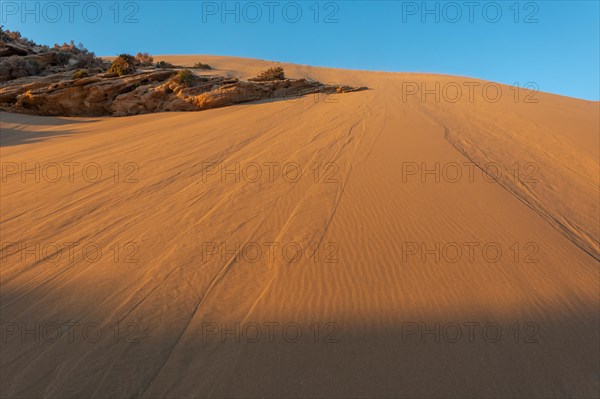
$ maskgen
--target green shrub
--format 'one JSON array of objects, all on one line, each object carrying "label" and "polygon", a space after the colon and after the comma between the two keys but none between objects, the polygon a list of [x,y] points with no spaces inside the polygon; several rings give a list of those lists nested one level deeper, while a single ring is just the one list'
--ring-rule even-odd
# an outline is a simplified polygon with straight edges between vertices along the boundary
[{"label": "green shrub", "polygon": [[195,75],[189,70],[181,70],[177,72],[177,74],[172,78],[174,82],[175,82],[182,86],[189,87],[193,86],[197,79]]},{"label": "green shrub", "polygon": [[72,76],[73,79],[75,80],[87,77],[91,76],[90,75],[88,71],[83,69],[81,70],[77,70]]},{"label": "green shrub", "polygon": [[211,70],[213,69],[210,65],[199,62],[197,62],[193,67],[197,69],[206,70]]},{"label": "green shrub", "polygon": [[255,81],[264,81],[281,80],[285,79],[284,69],[281,67],[272,67],[258,74],[258,76],[254,78],[248,80]]},{"label": "green shrub", "polygon": [[160,61],[156,63],[156,67],[159,68],[174,68],[174,65],[171,64],[167,62],[163,61]]},{"label": "green shrub", "polygon": [[108,73],[113,73],[119,76],[123,76],[129,74],[135,73],[136,69],[136,62],[134,57],[128,54],[121,54],[113,61],[109,69],[108,68]]}]

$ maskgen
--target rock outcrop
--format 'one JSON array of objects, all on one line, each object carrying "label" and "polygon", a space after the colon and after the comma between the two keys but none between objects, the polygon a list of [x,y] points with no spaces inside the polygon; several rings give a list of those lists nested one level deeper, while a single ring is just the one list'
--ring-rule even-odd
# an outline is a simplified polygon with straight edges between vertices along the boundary
[{"label": "rock outcrop", "polygon": [[162,70],[144,71],[119,77],[104,74],[78,79],[71,79],[63,73],[40,78],[26,78],[15,80],[0,89],[0,108],[6,111],[51,116],[120,116],[169,111],[197,111],[254,101],[295,99],[300,96],[313,93],[343,93],[365,89],[345,86],[333,86],[303,79],[290,79],[262,82],[249,82],[218,76],[198,76],[193,86],[189,87],[179,84],[173,77],[177,74],[177,70]]},{"label": "rock outcrop", "polygon": [[[213,75],[195,75],[190,70],[166,69],[152,67],[121,76],[106,72],[108,67],[84,49],[67,45],[51,48],[44,46],[38,46],[14,33],[0,32],[0,87],[0,109],[12,112],[51,116],[120,116],[169,111],[197,111],[254,101],[291,99],[311,93],[342,93],[366,89],[343,86],[326,85],[304,79],[285,79],[282,74],[273,80],[246,81]],[[82,74],[72,74],[83,62],[87,67]]]}]

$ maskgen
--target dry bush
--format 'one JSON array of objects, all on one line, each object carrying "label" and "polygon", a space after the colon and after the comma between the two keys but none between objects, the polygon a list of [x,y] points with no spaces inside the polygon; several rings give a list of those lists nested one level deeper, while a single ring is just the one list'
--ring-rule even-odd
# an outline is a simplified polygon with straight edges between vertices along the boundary
[{"label": "dry bush", "polygon": [[136,73],[136,62],[134,57],[128,54],[122,54],[113,60],[113,61],[109,69],[108,68],[108,73],[113,73],[119,76],[123,76],[129,74]]},{"label": "dry bush", "polygon": [[248,80],[255,81],[259,81],[257,82],[263,81],[284,80],[285,78],[284,69],[281,67],[272,67],[258,74],[258,76],[254,78]]},{"label": "dry bush", "polygon": [[193,68],[204,70],[211,70],[213,69],[210,65],[199,62],[198,62],[194,64]]},{"label": "dry bush", "polygon": [[37,61],[15,56],[3,58],[0,62],[0,82],[4,82],[10,80],[39,74],[43,70]]},{"label": "dry bush", "polygon": [[172,79],[172,80],[180,85],[187,87],[189,87],[193,86],[197,79],[197,77],[189,70],[181,70],[177,72],[177,73]]},{"label": "dry bush", "polygon": [[154,60],[152,56],[151,56],[146,52],[138,52],[135,57],[135,58],[137,62],[140,66],[149,66],[153,64]]},{"label": "dry bush", "polygon": [[75,80],[87,77],[91,76],[90,75],[88,71],[84,69],[80,69],[82,70],[77,70],[72,76],[73,79]]},{"label": "dry bush", "polygon": [[156,68],[163,68],[167,69],[174,68],[174,65],[170,63],[164,61],[160,61],[155,64]]}]

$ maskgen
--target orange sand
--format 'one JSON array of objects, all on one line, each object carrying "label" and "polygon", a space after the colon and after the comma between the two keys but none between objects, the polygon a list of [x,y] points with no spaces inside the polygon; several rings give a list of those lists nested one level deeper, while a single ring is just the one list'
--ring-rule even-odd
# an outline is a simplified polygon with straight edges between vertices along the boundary
[{"label": "orange sand", "polygon": [[[70,118],[36,117],[2,113],[1,267],[2,397],[469,397],[590,397],[599,396],[599,138],[600,104],[544,93],[518,93],[503,84],[501,99],[492,103],[495,85],[484,98],[481,88],[490,82],[448,76],[350,71],[284,64],[287,76],[371,88],[363,92],[242,105],[196,113],[166,113],[119,118]],[[202,60],[218,69],[214,72],[247,79],[274,63],[248,59],[208,56],[166,56],[155,58],[186,66]],[[492,183],[474,163],[502,169],[502,178]],[[411,92],[422,84],[434,91],[438,82],[440,99]],[[80,326],[71,338],[63,324],[77,321]],[[20,176],[21,168],[34,170],[37,161],[41,171]],[[63,335],[51,340],[57,333],[52,323],[63,325]],[[465,323],[478,323],[471,338]],[[462,96],[454,102],[456,85],[463,88]],[[467,84],[476,85],[470,102]],[[55,161],[61,169],[61,178],[56,181]],[[464,335],[455,341],[457,326]],[[97,247],[103,255],[93,262]],[[97,328],[103,335],[94,343]],[[115,339],[114,324],[121,326]]]}]

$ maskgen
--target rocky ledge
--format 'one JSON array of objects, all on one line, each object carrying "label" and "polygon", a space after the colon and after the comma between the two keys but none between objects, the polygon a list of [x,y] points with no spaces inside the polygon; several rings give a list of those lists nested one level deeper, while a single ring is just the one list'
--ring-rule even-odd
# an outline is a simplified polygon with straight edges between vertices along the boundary
[{"label": "rocky ledge", "polygon": [[[282,68],[272,68],[257,77],[247,81],[210,74],[201,75],[201,71],[174,67],[163,62],[153,65],[151,57],[144,53],[137,56],[121,55],[111,64],[96,57],[81,46],[66,45],[50,47],[37,45],[14,32],[0,30],[0,109],[5,111],[48,116],[121,116],[170,111],[198,111],[254,101],[296,99],[301,96],[314,93],[344,93],[367,89],[362,87],[327,85],[305,79],[286,79]],[[204,69],[211,69],[207,64],[199,64]]]},{"label": "rocky ledge", "polygon": [[264,100],[293,100],[310,93],[344,93],[366,89],[346,86],[325,85],[318,82],[301,79],[288,79],[256,82],[246,81],[218,76],[203,76],[193,75],[191,83],[181,83],[179,78],[181,71],[167,69],[149,70],[123,76],[113,76],[107,73],[76,79],[69,78],[65,73],[39,77],[28,77],[5,82],[0,90],[0,108],[6,111],[49,116],[121,116],[170,111],[197,111],[228,106],[241,103]]}]

